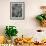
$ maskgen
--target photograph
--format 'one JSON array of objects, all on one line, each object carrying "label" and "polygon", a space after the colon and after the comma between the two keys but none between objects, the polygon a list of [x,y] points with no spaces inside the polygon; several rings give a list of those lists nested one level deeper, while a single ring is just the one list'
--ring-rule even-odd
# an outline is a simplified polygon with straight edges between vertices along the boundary
[{"label": "photograph", "polygon": [[25,3],[23,2],[10,2],[10,19],[13,20],[24,20],[25,16]]}]

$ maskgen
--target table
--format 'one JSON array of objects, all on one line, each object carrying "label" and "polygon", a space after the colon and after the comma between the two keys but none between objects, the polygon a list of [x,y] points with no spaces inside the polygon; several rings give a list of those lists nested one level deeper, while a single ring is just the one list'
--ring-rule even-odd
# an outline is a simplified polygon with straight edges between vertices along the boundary
[{"label": "table", "polygon": [[17,44],[19,45],[14,45],[17,46],[46,46],[46,44],[37,45],[33,44],[29,44],[25,43],[22,45]]}]

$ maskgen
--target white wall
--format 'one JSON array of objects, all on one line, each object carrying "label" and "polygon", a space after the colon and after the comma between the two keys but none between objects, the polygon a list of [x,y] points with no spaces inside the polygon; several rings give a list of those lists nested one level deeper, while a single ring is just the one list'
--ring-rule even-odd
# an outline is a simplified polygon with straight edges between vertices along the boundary
[{"label": "white wall", "polygon": [[[40,14],[42,12],[40,11],[40,6],[42,6],[42,5],[46,5],[46,0],[0,0],[0,32],[1,34],[4,32],[4,29],[6,25],[15,25],[17,27],[18,31],[19,31],[18,36],[21,36],[22,33],[24,36],[31,36],[31,33],[36,31],[36,29],[39,29],[40,28],[41,29],[42,27],[39,27],[38,23],[36,21],[35,17],[37,14]],[[21,2],[25,2],[25,20],[10,20],[10,3],[12,1],[18,2],[21,1]],[[44,28],[43,28],[44,29]],[[46,30],[46,29],[45,30]],[[2,32],[2,33],[1,32]]]}]

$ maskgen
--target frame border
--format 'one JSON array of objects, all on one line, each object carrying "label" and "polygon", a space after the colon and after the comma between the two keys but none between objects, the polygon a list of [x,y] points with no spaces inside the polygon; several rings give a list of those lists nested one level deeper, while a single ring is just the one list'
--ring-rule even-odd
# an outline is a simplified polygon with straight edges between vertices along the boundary
[{"label": "frame border", "polygon": [[[25,3],[23,2],[10,2],[10,20],[24,20],[25,18]],[[21,4],[23,5],[22,10],[22,17],[12,17],[12,3],[18,4],[16,3]]]}]

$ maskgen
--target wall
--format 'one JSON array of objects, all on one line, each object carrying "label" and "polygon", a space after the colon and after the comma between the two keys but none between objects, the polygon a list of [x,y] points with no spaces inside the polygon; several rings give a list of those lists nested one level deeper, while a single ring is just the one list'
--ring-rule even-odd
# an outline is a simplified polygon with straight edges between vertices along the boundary
[{"label": "wall", "polygon": [[32,33],[33,35],[33,31],[35,34],[37,28],[38,29],[42,29],[46,30],[45,28],[39,27],[39,26],[35,18],[36,15],[41,13],[40,6],[45,5],[46,5],[46,0],[12,0],[14,3],[14,1],[17,2],[21,1],[22,3],[22,1],[25,2],[25,20],[10,20],[10,4],[11,0],[0,0],[0,34],[4,33],[4,29],[6,25],[15,25],[17,27],[18,31],[19,31],[18,36],[21,36],[23,34],[25,36],[31,36]]}]

